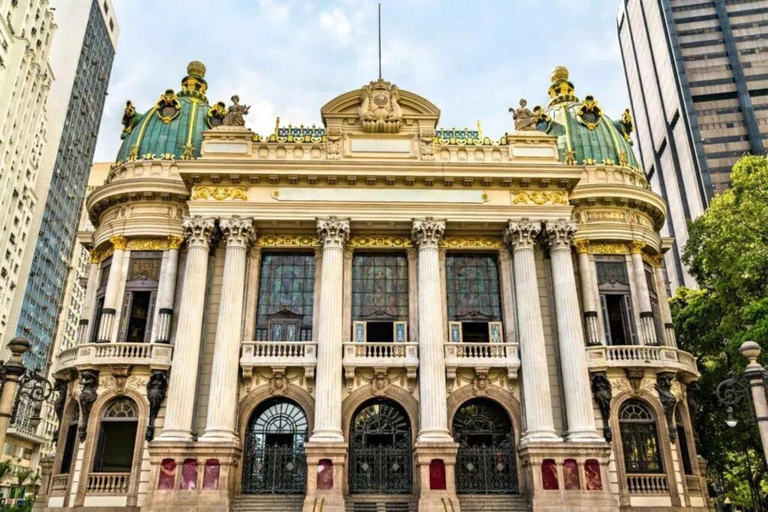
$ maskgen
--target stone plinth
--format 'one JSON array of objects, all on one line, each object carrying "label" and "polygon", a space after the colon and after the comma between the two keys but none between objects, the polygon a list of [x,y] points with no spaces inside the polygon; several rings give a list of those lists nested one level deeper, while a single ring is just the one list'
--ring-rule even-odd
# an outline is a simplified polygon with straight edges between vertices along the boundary
[{"label": "stone plinth", "polygon": [[[345,512],[344,486],[346,478],[346,472],[345,467],[347,462],[348,448],[346,443],[314,442],[310,441],[305,444],[305,450],[307,462],[307,491],[303,512]],[[328,463],[332,464],[332,468],[322,471],[323,468],[329,468]]]},{"label": "stone plinth", "polygon": [[[460,512],[460,505],[456,493],[454,471],[458,449],[458,444],[454,442],[435,442],[431,441],[422,443],[417,442],[415,446],[415,459],[419,476],[419,483],[420,492],[418,506],[418,512],[444,512],[448,510],[454,512]],[[432,460],[441,460],[444,465],[445,473],[444,477],[445,489],[432,489],[430,472]]]}]

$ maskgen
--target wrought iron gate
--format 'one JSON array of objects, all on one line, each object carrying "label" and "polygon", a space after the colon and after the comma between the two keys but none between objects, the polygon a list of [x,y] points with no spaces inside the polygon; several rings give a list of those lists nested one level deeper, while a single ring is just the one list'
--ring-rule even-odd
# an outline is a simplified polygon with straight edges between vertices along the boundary
[{"label": "wrought iron gate", "polygon": [[412,480],[412,456],[410,423],[400,407],[384,399],[370,402],[357,412],[352,422],[351,437],[349,475],[349,492],[358,493],[407,494],[411,492]]},{"label": "wrought iron gate", "polygon": [[285,446],[270,446],[257,449],[248,446],[248,441],[246,447],[248,455],[245,459],[243,485],[243,493],[248,494],[262,493],[269,494],[283,494],[304,493],[306,489],[307,466],[305,453],[303,447]]}]

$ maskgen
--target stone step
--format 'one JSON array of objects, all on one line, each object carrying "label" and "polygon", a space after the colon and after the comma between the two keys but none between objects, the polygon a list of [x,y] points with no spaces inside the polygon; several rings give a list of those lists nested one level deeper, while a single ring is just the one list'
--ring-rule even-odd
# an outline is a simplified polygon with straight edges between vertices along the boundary
[{"label": "stone step", "polygon": [[464,495],[459,497],[462,512],[528,512],[529,508],[527,500],[523,496],[513,495],[496,496],[494,495]]},{"label": "stone step", "polygon": [[266,494],[264,495],[242,495],[235,498],[232,505],[232,512],[302,512],[305,497],[302,495],[278,495]]},{"label": "stone step", "polygon": [[402,497],[385,495],[351,496],[348,495],[345,500],[346,508],[346,512],[416,512],[418,508],[418,504],[416,500],[406,496]]}]

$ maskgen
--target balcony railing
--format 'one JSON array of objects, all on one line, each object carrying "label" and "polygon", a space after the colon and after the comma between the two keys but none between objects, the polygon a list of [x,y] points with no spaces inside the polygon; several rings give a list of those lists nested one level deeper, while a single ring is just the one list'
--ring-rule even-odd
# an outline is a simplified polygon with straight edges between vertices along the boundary
[{"label": "balcony railing", "polygon": [[691,378],[698,378],[699,374],[695,358],[691,354],[672,347],[640,345],[636,346],[600,346],[586,347],[589,370],[598,371],[616,367],[630,367],[653,368],[659,370],[681,371]]},{"label": "balcony railing", "polygon": [[630,494],[655,495],[669,495],[669,482],[666,475],[654,474],[633,474],[626,477],[627,487]]},{"label": "balcony railing", "polygon": [[56,369],[56,373],[75,367],[85,366],[123,364],[138,365],[151,365],[155,368],[168,368],[171,364],[173,347],[168,345],[148,343],[90,343],[64,350],[60,352]]},{"label": "balcony railing", "polygon": [[518,343],[486,343],[444,342],[446,373],[450,385],[456,377],[456,369],[461,368],[503,368],[507,370],[509,379],[516,379],[520,363],[518,352]]},{"label": "balcony railing", "polygon": [[60,474],[52,476],[51,485],[50,496],[64,496],[67,490],[69,478],[69,474]]},{"label": "balcony railing", "polygon": [[123,495],[127,494],[130,482],[130,473],[93,473],[88,476],[87,489],[87,494]]},{"label": "balcony railing", "polygon": [[390,368],[405,368],[409,387],[415,386],[416,374],[419,366],[418,343],[414,342],[345,342],[343,350],[343,363],[348,389],[351,390],[356,368],[372,368],[382,370]]},{"label": "balcony railing", "polygon": [[250,381],[253,377],[255,368],[268,368],[284,370],[288,368],[303,368],[305,377],[311,387],[317,363],[317,342],[304,342],[294,341],[290,342],[258,341],[247,341],[242,343],[242,349],[240,362],[244,378]]},{"label": "balcony railing", "polygon": [[700,494],[702,490],[701,481],[701,477],[693,475],[686,475],[685,480],[686,488],[689,494]]}]

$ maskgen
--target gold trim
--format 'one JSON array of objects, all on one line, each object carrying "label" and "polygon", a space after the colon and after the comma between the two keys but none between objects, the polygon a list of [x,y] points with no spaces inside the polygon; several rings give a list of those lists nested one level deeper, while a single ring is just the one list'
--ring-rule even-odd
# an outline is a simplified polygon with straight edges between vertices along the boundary
[{"label": "gold trim", "polygon": [[152,111],[147,115],[142,124],[138,135],[137,136],[135,144],[131,148],[129,155],[129,160],[135,160],[138,158],[138,154],[143,137],[145,133],[146,127],[149,121],[157,110],[155,106]]},{"label": "gold trim", "polygon": [[319,247],[320,243],[316,235],[303,234],[301,235],[285,235],[267,234],[258,236],[255,243],[255,247],[291,247],[310,248]]},{"label": "gold trim", "polygon": [[588,244],[587,252],[594,254],[629,254],[629,249],[626,243],[598,243],[596,244]]},{"label": "gold trim", "polygon": [[588,253],[589,251],[589,240],[587,239],[582,239],[580,240],[576,240],[574,243],[576,250],[577,253]]},{"label": "gold trim", "polygon": [[504,248],[503,238],[499,236],[447,236],[443,238],[442,247],[452,249],[456,248],[465,249],[500,249]]},{"label": "gold trim", "polygon": [[568,194],[566,191],[549,191],[527,190],[522,190],[520,191],[511,191],[512,204],[520,204],[537,205],[539,206],[547,204],[556,205],[569,205]]},{"label": "gold trim", "polygon": [[184,242],[184,236],[168,235],[168,248],[171,250],[178,250]]},{"label": "gold trim", "polygon": [[347,245],[348,247],[375,248],[408,248],[412,247],[412,243],[411,239],[405,236],[397,235],[357,235],[351,237]]},{"label": "gold trim", "polygon": [[192,189],[191,200],[201,200],[214,199],[220,201],[229,199],[247,201],[248,197],[248,187],[231,187],[209,186],[193,186]]},{"label": "gold trim", "polygon": [[127,244],[127,250],[136,251],[161,251],[168,250],[169,246],[169,242],[168,239],[146,238],[137,238],[135,239],[131,238]]},{"label": "gold trim", "polygon": [[653,267],[661,267],[663,262],[663,255],[659,254],[652,255],[644,252],[641,255],[643,260],[647,263]]},{"label": "gold trim", "polygon": [[638,240],[634,240],[628,244],[629,249],[631,254],[640,254],[642,253],[642,249],[646,246],[645,242]]},{"label": "gold trim", "polygon": [[109,238],[109,240],[115,250],[126,250],[127,245],[129,241],[127,237],[123,236],[114,236]]},{"label": "gold trim", "polygon": [[113,254],[114,249],[110,244],[102,249],[93,248],[89,251],[91,263],[100,263],[105,260]]}]

